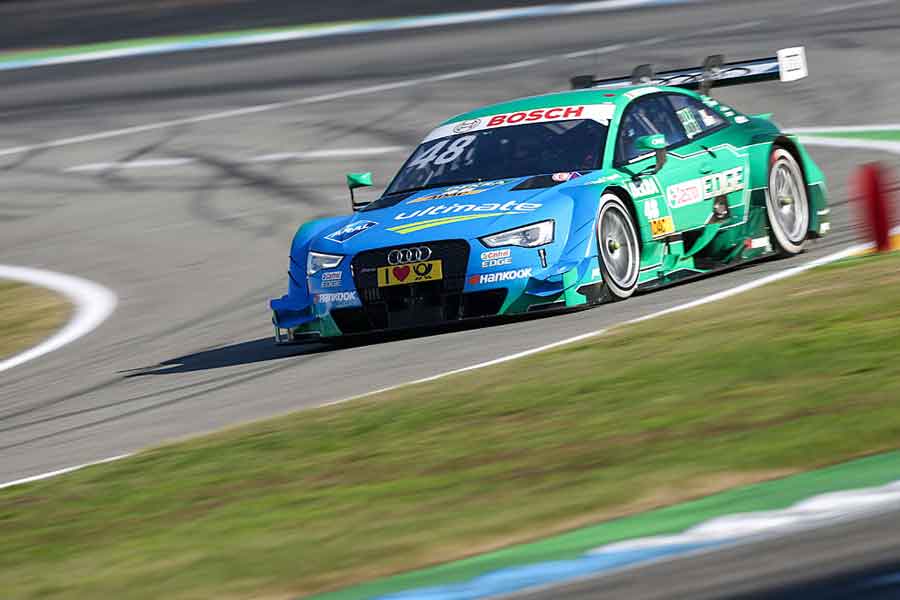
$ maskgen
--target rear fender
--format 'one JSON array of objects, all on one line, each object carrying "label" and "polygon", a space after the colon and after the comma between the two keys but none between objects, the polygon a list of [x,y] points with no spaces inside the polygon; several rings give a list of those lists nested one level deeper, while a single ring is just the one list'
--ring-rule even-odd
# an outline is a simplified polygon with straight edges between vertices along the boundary
[{"label": "rear fender", "polygon": [[811,157],[803,145],[799,143],[797,136],[785,134],[781,134],[774,138],[771,144],[753,147],[758,150],[755,154],[753,162],[753,187],[767,189],[769,164],[773,147],[778,146],[786,149],[795,157],[803,172],[810,204],[810,213],[809,232],[814,237],[824,234],[828,229],[827,187],[824,173]]}]

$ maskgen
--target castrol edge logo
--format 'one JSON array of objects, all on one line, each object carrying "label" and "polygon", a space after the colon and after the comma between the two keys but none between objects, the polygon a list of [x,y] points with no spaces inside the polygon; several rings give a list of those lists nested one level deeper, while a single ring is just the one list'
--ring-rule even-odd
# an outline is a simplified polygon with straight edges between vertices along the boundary
[{"label": "castrol edge logo", "polygon": [[443,125],[432,131],[424,141],[465,133],[471,133],[488,129],[523,124],[579,119],[591,119],[607,125],[615,110],[614,104],[605,103],[603,104],[562,106],[539,108],[497,114]]}]

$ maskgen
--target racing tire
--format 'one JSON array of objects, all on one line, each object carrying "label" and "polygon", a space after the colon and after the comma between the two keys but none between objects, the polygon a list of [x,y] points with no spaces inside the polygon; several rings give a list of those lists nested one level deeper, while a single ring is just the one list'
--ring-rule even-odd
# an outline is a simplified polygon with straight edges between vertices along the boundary
[{"label": "racing tire", "polygon": [[602,281],[595,295],[595,302],[600,303],[622,300],[631,296],[636,289],[640,272],[640,262],[641,250],[640,241],[634,220],[624,200],[614,193],[606,193],[602,195],[596,225],[596,231],[598,246],[598,258]]},{"label": "racing tire", "polygon": [[810,209],[805,181],[802,170],[793,155],[787,149],[775,147],[771,155],[766,194],[766,205],[771,239],[779,255],[786,256],[799,254],[805,249],[810,219]]}]

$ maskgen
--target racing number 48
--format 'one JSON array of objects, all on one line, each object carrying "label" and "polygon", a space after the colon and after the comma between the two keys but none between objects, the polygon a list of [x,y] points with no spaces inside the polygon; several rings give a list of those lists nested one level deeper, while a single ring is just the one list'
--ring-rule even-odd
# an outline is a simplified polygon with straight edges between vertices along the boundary
[{"label": "racing number 48", "polygon": [[438,165],[442,165],[453,162],[459,158],[465,150],[475,139],[474,135],[459,137],[447,146],[449,140],[444,140],[435,145],[429,150],[420,156],[414,159],[410,164],[415,168],[422,168],[431,164]]}]

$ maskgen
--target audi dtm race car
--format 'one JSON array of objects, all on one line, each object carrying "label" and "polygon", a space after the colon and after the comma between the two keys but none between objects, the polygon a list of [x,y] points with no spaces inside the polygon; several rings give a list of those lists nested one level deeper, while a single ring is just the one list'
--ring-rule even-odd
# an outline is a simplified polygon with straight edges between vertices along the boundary
[{"label": "audi dtm race car", "polygon": [[291,247],[287,295],[271,301],[277,343],[436,324],[461,320],[583,306],[627,298],[637,290],[649,289],[763,257],[801,253],[808,239],[825,234],[829,227],[824,176],[795,137],[784,133],[765,115],[747,115],[710,97],[710,87],[771,80],[793,81],[807,76],[804,48],[790,48],[771,58],[725,64],[719,56],[708,57],[703,67],[654,74],[648,64],[637,68],[630,78],[596,81],[591,75],[572,78],[574,90],[515,100],[472,111],[444,122],[426,137],[375,202],[354,203],[353,189],[371,184],[370,173],[347,175],[354,214],[308,222],[298,229]]}]

